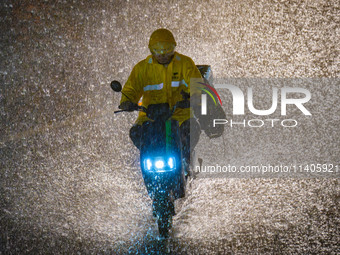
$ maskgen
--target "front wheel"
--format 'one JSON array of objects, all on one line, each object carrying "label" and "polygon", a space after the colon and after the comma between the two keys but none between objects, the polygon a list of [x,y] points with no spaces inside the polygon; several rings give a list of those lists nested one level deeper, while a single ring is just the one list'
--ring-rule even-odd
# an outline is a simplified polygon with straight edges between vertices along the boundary
[{"label": "front wheel", "polygon": [[159,234],[161,238],[168,238],[169,236],[169,232],[172,226],[172,217],[175,213],[174,208],[174,202],[169,198],[166,198],[162,199],[158,199],[154,201],[154,208],[157,219]]},{"label": "front wheel", "polygon": [[170,213],[166,215],[162,215],[159,219],[158,217],[158,226],[159,234],[161,238],[168,238],[169,236],[169,232],[172,226],[172,216]]}]

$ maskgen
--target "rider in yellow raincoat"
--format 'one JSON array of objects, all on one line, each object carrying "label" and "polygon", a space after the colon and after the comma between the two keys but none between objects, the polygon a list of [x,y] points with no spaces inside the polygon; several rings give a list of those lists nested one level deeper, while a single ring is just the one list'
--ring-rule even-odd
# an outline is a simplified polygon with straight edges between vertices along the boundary
[{"label": "rider in yellow raincoat", "polygon": [[[183,101],[182,91],[190,94],[190,85],[192,78],[202,78],[200,72],[191,58],[174,51],[176,42],[171,32],[166,29],[158,29],[152,33],[149,42],[149,48],[152,54],[145,59],[139,62],[133,69],[129,77],[122,90],[123,93],[120,104],[120,108],[127,111],[132,105],[138,103],[142,97],[142,106],[147,107],[152,104],[168,103],[171,109],[178,101]],[[190,123],[189,119],[193,117],[190,108],[177,108],[171,118],[179,122],[181,135],[183,144],[188,147],[190,143],[189,139],[190,135]],[[139,148],[140,144],[139,140],[141,129],[141,125],[145,122],[149,120],[144,112],[140,112],[135,124],[130,131],[130,136],[135,145]],[[197,124],[197,130],[200,128],[198,122],[193,122]],[[189,154],[185,156],[189,159]]]},{"label": "rider in yellow raincoat", "polygon": [[[133,69],[123,89],[123,93],[129,97],[122,95],[121,105],[125,102],[130,100],[134,103],[138,103],[142,96],[142,106],[147,108],[149,104],[168,103],[171,108],[179,101],[183,100],[181,93],[182,90],[190,94],[190,82],[191,78],[201,78],[200,72],[191,58],[173,51],[176,43],[170,31],[163,29],[159,29],[154,32],[150,38],[149,47],[152,54],[145,59],[139,62]],[[185,109],[177,108],[172,118],[178,121],[180,125],[186,120],[190,118],[190,108]],[[170,54],[170,62],[165,64],[161,63],[157,60],[157,55],[165,55]],[[136,122],[139,125],[148,120],[144,112],[140,112],[139,116]]]}]

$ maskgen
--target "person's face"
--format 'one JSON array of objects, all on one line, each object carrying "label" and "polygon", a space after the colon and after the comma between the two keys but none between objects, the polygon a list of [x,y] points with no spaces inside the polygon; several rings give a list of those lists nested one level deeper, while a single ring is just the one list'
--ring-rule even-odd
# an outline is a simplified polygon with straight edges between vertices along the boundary
[{"label": "person's face", "polygon": [[174,51],[164,54],[157,54],[153,53],[153,55],[158,62],[160,64],[161,64],[165,65],[170,63],[174,55]]},{"label": "person's face", "polygon": [[151,47],[150,50],[152,54],[158,62],[160,64],[161,64],[165,65],[170,63],[174,55],[174,50],[175,46],[172,44],[160,42]]}]

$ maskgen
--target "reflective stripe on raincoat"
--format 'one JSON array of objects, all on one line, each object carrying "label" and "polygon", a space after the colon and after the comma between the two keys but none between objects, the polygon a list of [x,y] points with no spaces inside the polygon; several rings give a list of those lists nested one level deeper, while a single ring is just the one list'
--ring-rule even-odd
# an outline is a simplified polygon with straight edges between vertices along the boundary
[{"label": "reflective stripe on raincoat", "polygon": [[[190,80],[193,78],[201,78],[200,72],[191,58],[175,52],[175,54],[171,62],[166,66],[160,64],[150,55],[145,59],[139,62],[133,69],[129,77],[122,90],[134,103],[138,103],[142,96],[142,106],[147,108],[149,104],[169,103],[171,109],[178,101],[183,101],[182,95],[180,93],[183,89],[186,93],[190,93]],[[189,108],[183,109],[178,107],[173,114],[172,118],[178,121],[180,125],[192,116]],[[146,114],[144,112],[140,112],[136,123],[141,124],[147,120]],[[122,95],[121,103],[130,100],[123,95]]]}]

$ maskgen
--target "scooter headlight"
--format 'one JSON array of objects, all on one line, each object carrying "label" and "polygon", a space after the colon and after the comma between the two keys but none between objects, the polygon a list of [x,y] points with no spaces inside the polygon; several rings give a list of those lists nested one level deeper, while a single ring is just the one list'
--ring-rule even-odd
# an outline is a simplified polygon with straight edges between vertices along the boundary
[{"label": "scooter headlight", "polygon": [[175,161],[173,157],[170,157],[168,160],[168,165],[170,169],[173,169],[175,165]]},{"label": "scooter headlight", "polygon": [[164,168],[165,162],[164,164],[164,160],[160,159],[157,159],[155,162],[155,168],[159,170]]},{"label": "scooter headlight", "polygon": [[147,170],[151,170],[152,164],[151,159],[146,159],[145,161],[145,165]]},{"label": "scooter headlight", "polygon": [[144,159],[144,169],[151,171],[161,172],[170,171],[174,170],[176,167],[176,161],[174,157],[170,157],[166,159],[162,157],[156,157],[158,158],[150,159],[151,158]]}]

